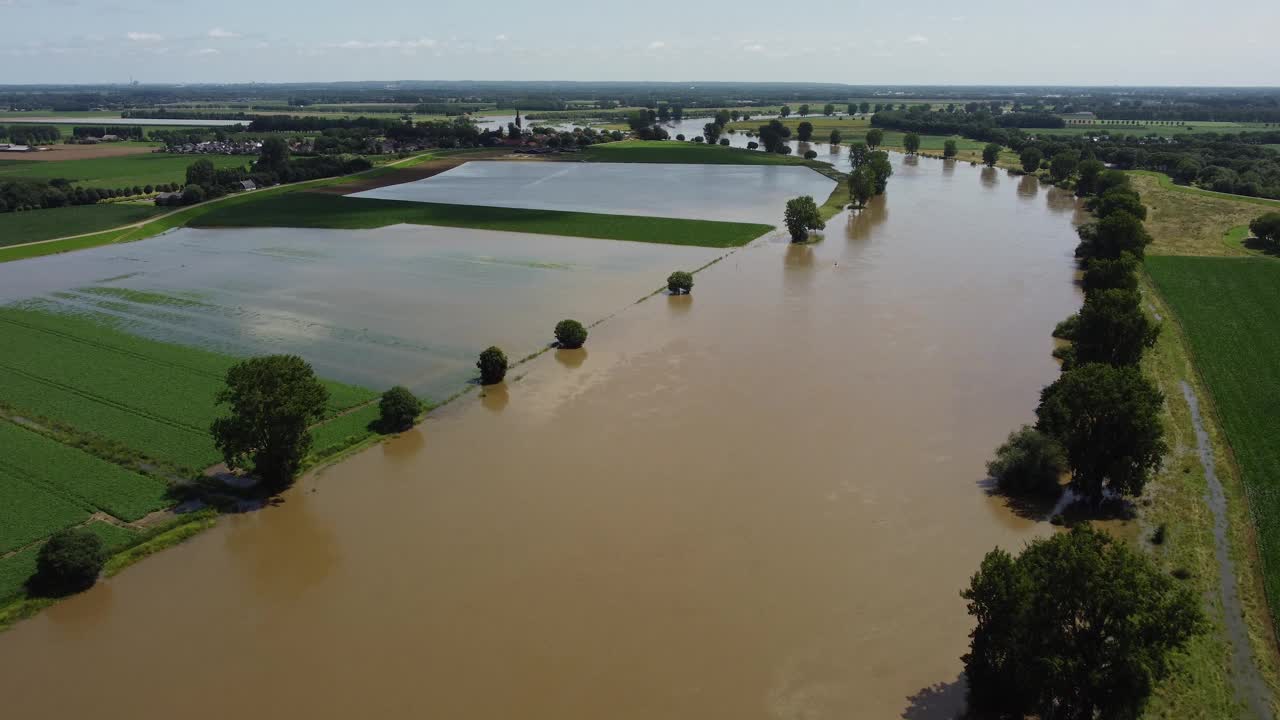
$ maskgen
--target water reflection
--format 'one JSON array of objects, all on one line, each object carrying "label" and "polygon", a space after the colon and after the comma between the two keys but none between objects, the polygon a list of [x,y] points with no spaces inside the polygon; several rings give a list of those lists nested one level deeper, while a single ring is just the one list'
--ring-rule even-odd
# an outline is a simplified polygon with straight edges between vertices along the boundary
[{"label": "water reflection", "polygon": [[[258,512],[234,516],[223,521],[231,526],[224,539],[224,545],[235,566],[247,580],[247,585],[263,600],[271,604],[295,602],[305,594],[314,589],[335,571],[340,559],[339,547],[334,539],[332,524],[320,520],[317,516],[314,494],[323,491],[314,485],[289,492],[287,500]],[[290,545],[275,542],[276,533],[281,533],[290,538]],[[300,546],[307,549],[305,553],[295,552]]]},{"label": "water reflection", "polygon": [[957,164],[956,159],[943,159],[943,176],[948,177],[954,176]]},{"label": "water reflection", "polygon": [[1040,182],[1038,177],[1033,174],[1026,174],[1021,176],[1017,186],[1017,194],[1020,198],[1029,199],[1033,199],[1038,195],[1040,188]]},{"label": "water reflection", "polygon": [[847,238],[855,240],[865,240],[870,238],[874,229],[887,221],[889,216],[887,195],[882,195],[871,199],[863,209],[851,212],[847,227]]},{"label": "water reflection", "polygon": [[483,387],[480,396],[482,405],[487,409],[496,413],[502,412],[507,406],[509,402],[509,397],[508,388],[505,382],[495,384]]},{"label": "water reflection", "polygon": [[425,436],[422,426],[418,426],[404,432],[397,437],[382,444],[382,449],[384,457],[397,464],[410,460],[425,446]]},{"label": "water reflection", "polygon": [[556,349],[554,352],[555,359],[558,363],[567,368],[578,368],[585,362],[588,353],[585,347],[576,349]]},{"label": "water reflection", "polygon": [[902,158],[902,165],[909,167],[917,167],[920,161],[919,156],[915,155],[907,155]]},{"label": "water reflection", "polygon": [[1074,194],[1070,191],[1055,186],[1051,186],[1046,194],[1047,207],[1054,213],[1074,213],[1077,207],[1077,200]]},{"label": "water reflection", "polygon": [[982,186],[986,188],[995,188],[999,183],[999,172],[996,168],[984,166],[980,172],[980,181]]},{"label": "water reflection", "polygon": [[671,315],[676,316],[685,315],[691,310],[693,302],[693,294],[685,294],[671,295],[670,293],[667,297],[667,305]]}]

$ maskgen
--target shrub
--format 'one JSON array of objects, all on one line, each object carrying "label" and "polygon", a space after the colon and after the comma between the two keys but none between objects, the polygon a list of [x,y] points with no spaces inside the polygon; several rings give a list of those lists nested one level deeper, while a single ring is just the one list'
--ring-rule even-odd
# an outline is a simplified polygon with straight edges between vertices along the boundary
[{"label": "shrub", "polygon": [[721,138],[718,143],[722,146],[729,146],[730,142],[728,138]]},{"label": "shrub", "polygon": [[508,361],[504,352],[496,346],[492,346],[481,352],[477,365],[481,374],[481,384],[488,385],[499,383],[504,379],[508,368]]},{"label": "shrub", "polygon": [[205,197],[205,192],[203,187],[197,184],[192,184],[186,186],[182,194],[182,203],[187,205],[196,204],[204,201]]},{"label": "shrub", "polygon": [[85,529],[75,528],[57,533],[40,549],[37,560],[37,571],[33,581],[34,589],[44,594],[61,595],[78,592],[89,588],[95,583],[108,555],[100,537]]},{"label": "shrub", "polygon": [[746,146],[748,150],[755,150],[759,148],[759,143],[755,141],[749,141]]},{"label": "shrub", "polygon": [[1002,492],[1015,495],[1052,495],[1060,492],[1060,478],[1068,470],[1064,451],[1056,441],[1029,426],[1025,426],[1010,435],[1006,442],[997,449],[994,458],[987,464],[987,471]]},{"label": "shrub", "polygon": [[693,286],[693,278],[691,273],[683,271],[676,271],[669,276],[667,282],[668,290],[673,294],[686,294],[690,292]]},{"label": "shrub", "polygon": [[419,400],[406,388],[402,386],[395,386],[383,393],[380,400],[380,422],[383,429],[387,431],[396,431],[406,429],[412,426],[422,408]]},{"label": "shrub", "polygon": [[1252,234],[1261,241],[1273,247],[1280,247],[1280,213],[1273,212],[1261,216],[1250,222],[1249,227]]},{"label": "shrub", "polygon": [[817,158],[817,152],[813,150],[809,150],[804,153],[804,158],[811,160]]},{"label": "shrub", "polygon": [[588,337],[588,330],[579,322],[572,319],[566,319],[559,322],[555,328],[554,334],[561,348],[570,349],[576,349],[582,347]]},{"label": "shrub", "polygon": [[678,141],[682,141],[682,142],[686,140],[686,138],[684,134],[677,134],[676,139]]}]

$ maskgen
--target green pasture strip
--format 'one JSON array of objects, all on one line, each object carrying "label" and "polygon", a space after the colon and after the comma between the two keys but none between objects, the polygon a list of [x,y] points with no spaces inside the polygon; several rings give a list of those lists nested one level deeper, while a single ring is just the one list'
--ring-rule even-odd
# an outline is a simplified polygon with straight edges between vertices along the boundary
[{"label": "green pasture strip", "polygon": [[1275,440],[1280,434],[1280,348],[1280,262],[1266,258],[1221,258],[1174,256],[1153,256],[1146,259],[1146,268],[1184,328],[1196,365],[1207,386],[1241,473],[1257,531],[1266,591],[1273,617],[1280,618],[1280,444]]},{"label": "green pasture strip", "polygon": [[7,466],[0,466],[0,553],[9,552],[60,530],[84,521],[92,513],[87,505],[81,504],[10,471]]},{"label": "green pasture strip", "polygon": [[142,221],[163,211],[152,203],[105,203],[19,212],[0,213],[0,247],[61,237],[90,233]]},{"label": "green pasture strip", "polygon": [[456,227],[708,247],[734,247],[743,245],[772,230],[768,225],[558,211],[382,200],[313,193],[293,193],[233,207],[215,208],[191,222],[196,227],[279,227],[369,229],[402,223]]},{"label": "green pasture strip", "polygon": [[0,180],[29,179],[39,180],[66,179],[76,186],[102,188],[115,188],[184,182],[187,167],[200,159],[208,159],[218,168],[245,167],[254,160],[248,156],[203,155],[199,156],[161,153],[146,153],[122,156],[0,165]]}]

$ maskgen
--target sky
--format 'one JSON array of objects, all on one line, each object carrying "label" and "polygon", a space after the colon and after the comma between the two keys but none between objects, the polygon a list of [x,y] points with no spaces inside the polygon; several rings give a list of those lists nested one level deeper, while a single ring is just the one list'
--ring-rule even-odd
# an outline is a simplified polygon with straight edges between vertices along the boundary
[{"label": "sky", "polygon": [[890,2],[737,0],[729,3],[546,2],[410,0],[335,1],[221,0],[211,3],[145,0],[0,0],[0,84],[79,83],[313,82],[371,80],[815,81],[855,84],[1280,85],[1280,3],[1275,0],[1076,0],[1060,3],[995,0]]}]

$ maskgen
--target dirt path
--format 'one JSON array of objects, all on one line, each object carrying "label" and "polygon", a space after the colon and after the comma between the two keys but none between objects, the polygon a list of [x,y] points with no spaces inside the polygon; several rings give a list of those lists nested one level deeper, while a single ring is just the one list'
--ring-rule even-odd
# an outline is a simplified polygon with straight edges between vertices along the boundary
[{"label": "dirt path", "polygon": [[1182,392],[1189,407],[1195,432],[1198,455],[1204,471],[1207,484],[1206,502],[1213,513],[1214,554],[1218,568],[1227,637],[1231,647],[1235,691],[1238,699],[1246,704],[1255,718],[1273,718],[1270,709],[1270,693],[1258,670],[1249,641],[1247,628],[1243,619],[1243,609],[1239,594],[1234,563],[1229,553],[1227,532],[1226,499],[1223,487],[1216,474],[1213,450],[1202,420],[1198,399],[1186,380],[1180,382]]}]

